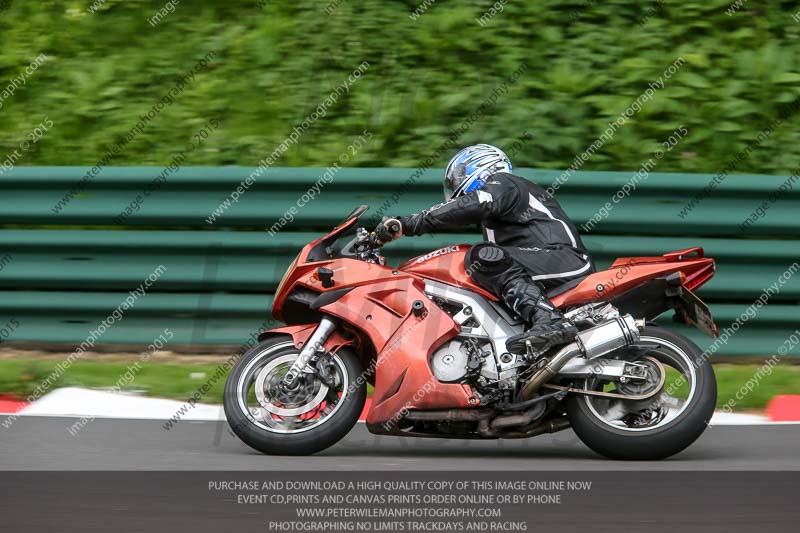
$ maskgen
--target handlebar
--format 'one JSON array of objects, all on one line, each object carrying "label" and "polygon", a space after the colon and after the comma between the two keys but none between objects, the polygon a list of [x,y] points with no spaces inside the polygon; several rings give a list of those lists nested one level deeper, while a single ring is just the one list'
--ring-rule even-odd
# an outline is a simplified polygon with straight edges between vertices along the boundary
[{"label": "handlebar", "polygon": [[356,236],[341,250],[344,255],[354,256],[359,259],[367,262],[385,265],[385,258],[379,253],[384,243],[379,240],[375,234],[370,232],[362,227],[356,228]]},{"label": "handlebar", "polygon": [[373,232],[368,231],[366,228],[360,227],[362,228],[357,228],[357,232],[356,239],[357,243],[373,250],[378,250],[382,247],[384,243],[380,241],[377,235]]}]

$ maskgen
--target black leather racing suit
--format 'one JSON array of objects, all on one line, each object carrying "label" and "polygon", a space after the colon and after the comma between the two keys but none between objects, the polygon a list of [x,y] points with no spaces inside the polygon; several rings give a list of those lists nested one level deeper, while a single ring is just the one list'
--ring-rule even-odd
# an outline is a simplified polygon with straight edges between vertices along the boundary
[{"label": "black leather racing suit", "polygon": [[[540,186],[526,179],[507,173],[499,173],[493,175],[481,189],[415,214],[400,218],[405,235],[419,235],[449,228],[478,224],[482,226],[486,243],[494,243],[505,251],[517,263],[530,273],[533,279],[547,289],[554,287],[577,277],[582,277],[594,271],[594,265],[574,225],[555,199]],[[476,267],[469,268],[479,258],[473,253],[469,253],[466,265],[468,272],[476,272]],[[500,286],[483,287],[501,297]]]},{"label": "black leather racing suit", "polygon": [[449,228],[477,224],[482,226],[485,241],[472,247],[466,256],[465,267],[477,284],[504,300],[511,309],[533,326],[532,330],[508,340],[509,349],[518,353],[524,351],[523,341],[539,334],[541,342],[567,342],[571,336],[563,322],[563,317],[545,296],[545,291],[574,279],[583,277],[595,271],[593,262],[583,244],[576,228],[555,199],[540,186],[523,178],[507,173],[493,174],[482,188],[413,215],[400,218],[404,235],[419,235]]}]

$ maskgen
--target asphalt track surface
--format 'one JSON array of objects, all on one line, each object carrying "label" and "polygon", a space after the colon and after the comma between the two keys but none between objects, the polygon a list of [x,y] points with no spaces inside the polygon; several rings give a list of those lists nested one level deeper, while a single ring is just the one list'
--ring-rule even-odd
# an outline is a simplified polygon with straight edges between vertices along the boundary
[{"label": "asphalt track surface", "polygon": [[278,457],[259,454],[239,442],[222,422],[181,422],[168,431],[162,428],[163,421],[95,419],[72,436],[68,431],[77,418],[21,417],[8,429],[0,425],[0,470],[99,470],[112,471],[125,470],[326,471],[368,470],[417,471],[443,470],[460,471],[713,471],[800,471],[800,425],[715,426],[709,428],[694,445],[670,459],[656,462],[623,462],[604,459],[585,447],[570,430],[523,440],[482,441],[381,437],[369,434],[360,422],[345,439],[332,448],[311,457]]},{"label": "asphalt track surface", "polygon": [[[521,441],[469,441],[372,436],[361,423],[341,443],[313,457],[273,457],[255,453],[232,436],[223,422],[183,422],[166,431],[162,421],[96,419],[72,436],[68,431],[76,418],[22,417],[7,429],[0,419],[0,532],[167,532],[272,531],[356,531],[361,523],[332,528],[318,520],[305,521],[319,529],[272,526],[298,520],[298,508],[309,506],[277,504],[242,505],[236,493],[210,489],[213,480],[290,480],[464,480],[513,479],[594,480],[589,492],[567,492],[557,505],[519,505],[503,507],[502,521],[528,524],[525,531],[608,532],[795,532],[800,519],[797,491],[800,486],[800,425],[712,426],[692,447],[671,459],[657,462],[624,462],[604,460],[582,445],[570,430]],[[429,519],[416,521],[423,527],[451,524],[447,520]],[[441,531],[445,529],[393,528],[380,531]],[[478,528],[482,531],[500,531],[504,529]]]}]

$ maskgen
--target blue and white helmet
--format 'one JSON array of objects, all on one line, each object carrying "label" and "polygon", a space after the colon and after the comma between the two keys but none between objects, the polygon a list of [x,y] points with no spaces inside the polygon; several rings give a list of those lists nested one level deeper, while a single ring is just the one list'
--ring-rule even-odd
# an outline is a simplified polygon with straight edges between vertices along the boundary
[{"label": "blue and white helmet", "polygon": [[508,156],[500,149],[494,146],[486,144],[477,144],[462,149],[454,155],[446,167],[444,183],[445,202],[469,192],[480,189],[491,175],[500,172],[512,172],[512,166]]}]

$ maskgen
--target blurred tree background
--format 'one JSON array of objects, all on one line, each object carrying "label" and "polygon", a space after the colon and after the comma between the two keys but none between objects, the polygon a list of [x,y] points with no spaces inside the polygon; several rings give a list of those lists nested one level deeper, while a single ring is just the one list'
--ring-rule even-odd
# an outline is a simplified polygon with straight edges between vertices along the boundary
[{"label": "blurred tree background", "polygon": [[[746,0],[734,14],[726,14],[733,0],[634,1],[630,0],[510,0],[483,26],[477,20],[497,3],[488,1],[297,0],[183,0],[154,27],[148,22],[166,1],[108,0],[41,1],[5,0],[0,15],[0,91],[42,52],[48,59],[0,108],[0,156],[6,157],[46,115],[55,124],[17,165],[93,165],[201,58],[213,50],[217,55],[178,98],[111,162],[115,165],[165,165],[210,118],[223,124],[185,165],[253,165],[268,154],[364,60],[371,67],[279,161],[278,166],[329,166],[365,127],[374,133],[373,140],[350,161],[353,166],[419,166],[447,137],[450,129],[463,120],[522,63],[529,65],[518,82],[457,141],[459,145],[485,141],[505,147],[515,144],[515,165],[564,169],[680,55],[687,63],[585,164],[584,169],[634,170],[677,128],[684,125],[690,134],[658,164],[658,171],[717,172],[776,116],[779,106],[800,98],[800,24],[792,16],[800,7],[797,2]],[[800,162],[800,131],[794,118],[783,124],[739,167],[738,172],[789,173]],[[410,15],[423,4],[427,9],[414,20]],[[436,162],[442,167],[450,154],[446,152]]]}]

